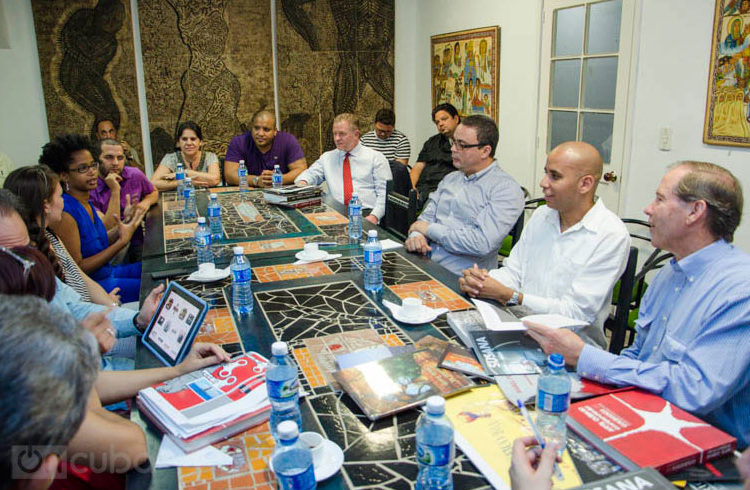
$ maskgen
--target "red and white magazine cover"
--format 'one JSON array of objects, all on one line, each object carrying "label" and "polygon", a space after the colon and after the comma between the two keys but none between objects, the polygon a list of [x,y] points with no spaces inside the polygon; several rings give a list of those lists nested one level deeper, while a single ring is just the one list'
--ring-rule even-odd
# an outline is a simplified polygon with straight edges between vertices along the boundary
[{"label": "red and white magazine cover", "polygon": [[[730,453],[736,446],[736,439],[656,395],[639,390],[632,390],[602,396],[576,403],[571,406],[569,414],[571,428],[629,470],[639,467],[653,467],[665,475],[693,465]],[[609,447],[615,449],[618,454],[608,452]],[[628,460],[622,460],[619,456],[624,456]]]}]

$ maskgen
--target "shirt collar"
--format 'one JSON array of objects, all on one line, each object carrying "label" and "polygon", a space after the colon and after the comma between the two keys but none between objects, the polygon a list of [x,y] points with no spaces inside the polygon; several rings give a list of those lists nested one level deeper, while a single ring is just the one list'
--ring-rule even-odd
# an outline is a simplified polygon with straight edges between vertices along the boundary
[{"label": "shirt collar", "polygon": [[678,261],[673,258],[669,261],[674,270],[683,272],[690,280],[699,275],[717,259],[726,254],[734,247],[723,239],[720,239],[685,257]]},{"label": "shirt collar", "polygon": [[[360,142],[358,142],[356,146],[351,150],[348,153],[353,156],[358,156],[361,150],[361,146],[362,146]],[[342,162],[347,152],[342,150],[339,150],[341,156]]]},{"label": "shirt collar", "polygon": [[473,181],[479,179],[487,173],[494,167],[499,167],[497,161],[498,160],[493,160],[492,163],[485,168],[469,176],[462,173],[462,175],[465,181]]},{"label": "shirt collar", "polygon": [[[570,227],[564,233],[575,231],[581,228],[585,228],[593,232],[597,231],[604,218],[604,214],[603,212],[606,208],[602,200],[598,198],[594,205],[589,209],[581,220]],[[560,218],[559,213],[556,209],[549,208],[552,212],[547,215],[546,218],[550,223],[557,227],[558,231],[560,228]]]}]

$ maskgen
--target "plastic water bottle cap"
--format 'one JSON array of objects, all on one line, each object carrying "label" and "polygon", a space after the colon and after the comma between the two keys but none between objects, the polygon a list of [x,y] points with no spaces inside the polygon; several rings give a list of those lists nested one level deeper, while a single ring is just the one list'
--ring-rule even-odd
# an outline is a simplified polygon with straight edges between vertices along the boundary
[{"label": "plastic water bottle cap", "polygon": [[376,238],[378,237],[378,233],[377,230],[369,230],[368,233],[368,237],[371,238]]},{"label": "plastic water bottle cap", "polygon": [[234,247],[233,248],[233,254],[236,255],[244,255],[244,247],[240,246],[236,246]]},{"label": "plastic water bottle cap", "polygon": [[210,199],[217,199],[217,194],[215,193],[211,193],[210,195]]},{"label": "plastic water bottle cap", "polygon": [[187,182],[185,183],[190,182],[191,182],[192,179],[189,177],[185,177],[185,179],[183,179]]},{"label": "plastic water bottle cap", "polygon": [[351,197],[351,201],[352,200],[358,199],[358,197],[356,193],[353,193]]},{"label": "plastic water bottle cap", "polygon": [[428,398],[426,404],[426,412],[430,414],[441,414],[445,412],[445,400],[443,397],[434,395]]},{"label": "plastic water bottle cap", "polygon": [[280,439],[285,440],[293,439],[298,436],[299,429],[296,422],[291,420],[287,420],[280,423],[277,428],[278,434]]},{"label": "plastic water bottle cap", "polygon": [[245,161],[244,160],[240,160],[239,163],[243,165],[245,164]]},{"label": "plastic water bottle cap", "polygon": [[564,368],[564,358],[561,354],[557,353],[556,353],[549,355],[548,362],[550,367],[552,368],[561,369],[559,368]]},{"label": "plastic water bottle cap", "polygon": [[272,355],[277,356],[287,355],[288,353],[288,347],[286,343],[284,342],[278,341],[280,342],[274,342],[272,345]]},{"label": "plastic water bottle cap", "polygon": [[198,224],[205,224],[206,222],[206,218],[204,217],[198,217],[197,220]]},{"label": "plastic water bottle cap", "polygon": [[274,169],[278,169],[281,167],[278,165],[274,165]]}]

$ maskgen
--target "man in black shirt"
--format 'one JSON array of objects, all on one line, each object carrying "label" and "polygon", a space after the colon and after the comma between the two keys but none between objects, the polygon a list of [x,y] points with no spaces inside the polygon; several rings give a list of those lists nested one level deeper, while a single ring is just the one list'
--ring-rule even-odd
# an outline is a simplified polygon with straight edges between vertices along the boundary
[{"label": "man in black shirt", "polygon": [[460,121],[457,109],[451,103],[443,103],[436,106],[432,112],[432,118],[439,133],[431,137],[425,142],[415,164],[412,169],[410,174],[412,185],[418,190],[420,209],[426,202],[430,193],[437,189],[438,185],[445,175],[456,170],[453,164],[450,140]]}]

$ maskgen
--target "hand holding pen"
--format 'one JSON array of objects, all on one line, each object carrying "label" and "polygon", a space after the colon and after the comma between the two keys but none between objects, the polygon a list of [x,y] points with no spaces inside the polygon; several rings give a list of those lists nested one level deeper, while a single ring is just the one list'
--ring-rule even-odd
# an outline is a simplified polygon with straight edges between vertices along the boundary
[{"label": "hand holding pen", "polygon": [[[534,422],[524,404],[518,399],[516,403],[531,429],[537,442],[543,451],[546,445],[544,438]],[[557,447],[550,447],[549,449],[554,453],[555,457],[553,461],[553,468],[556,479],[560,480],[564,479],[562,473],[556,461],[557,457]]]}]

